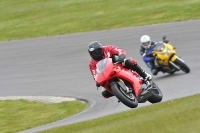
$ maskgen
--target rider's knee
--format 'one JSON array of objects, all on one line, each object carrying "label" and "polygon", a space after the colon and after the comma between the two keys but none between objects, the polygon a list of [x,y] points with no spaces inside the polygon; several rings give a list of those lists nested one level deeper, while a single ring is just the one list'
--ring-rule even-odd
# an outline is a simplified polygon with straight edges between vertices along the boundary
[{"label": "rider's knee", "polygon": [[130,58],[128,59],[126,59],[125,64],[125,66],[133,66],[137,64],[137,63],[134,59]]}]

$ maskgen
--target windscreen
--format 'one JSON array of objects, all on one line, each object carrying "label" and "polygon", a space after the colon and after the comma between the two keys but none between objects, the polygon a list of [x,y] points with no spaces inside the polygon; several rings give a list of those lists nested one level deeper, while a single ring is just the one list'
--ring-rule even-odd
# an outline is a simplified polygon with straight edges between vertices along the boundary
[{"label": "windscreen", "polygon": [[158,42],[158,44],[157,42],[153,49],[153,51],[162,52],[165,48],[164,44],[162,42]]},{"label": "windscreen", "polygon": [[99,61],[96,65],[96,70],[98,74],[101,74],[103,71],[107,63],[108,59],[103,59]]}]

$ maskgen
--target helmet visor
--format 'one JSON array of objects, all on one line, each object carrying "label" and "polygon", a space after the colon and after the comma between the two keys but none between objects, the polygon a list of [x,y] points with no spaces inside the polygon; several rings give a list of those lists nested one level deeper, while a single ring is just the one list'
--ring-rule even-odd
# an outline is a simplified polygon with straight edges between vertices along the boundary
[{"label": "helmet visor", "polygon": [[143,43],[142,42],[143,46],[148,46],[150,43],[150,41],[147,42]]},{"label": "helmet visor", "polygon": [[97,49],[91,52],[90,53],[91,57],[96,60],[100,60],[103,59],[103,53],[101,49]]}]

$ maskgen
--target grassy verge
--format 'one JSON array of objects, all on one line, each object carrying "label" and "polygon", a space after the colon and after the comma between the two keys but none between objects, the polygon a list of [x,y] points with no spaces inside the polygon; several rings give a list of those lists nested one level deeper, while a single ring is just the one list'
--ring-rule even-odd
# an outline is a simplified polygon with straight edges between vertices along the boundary
[{"label": "grassy verge", "polygon": [[150,106],[148,106],[125,112],[108,116],[79,123],[61,127],[56,128],[40,132],[41,133],[67,133],[65,132],[72,133],[134,133],[132,132],[139,133],[199,133],[200,129],[200,93],[192,96],[160,103]]},{"label": "grassy verge", "polygon": [[6,100],[4,101],[0,101],[0,132],[3,133],[8,133],[20,131],[34,127],[35,127],[49,123],[68,117],[73,115],[85,109],[87,105],[79,102],[80,101],[60,102],[62,103],[50,104],[46,104],[38,102],[31,102],[24,100],[15,100],[17,101],[10,100]]},{"label": "grassy verge", "polygon": [[167,22],[180,21],[192,19],[200,19],[200,4],[199,0],[158,0],[154,1],[148,0],[122,0],[124,1],[116,0],[41,0],[5,0],[0,2],[0,7],[1,11],[0,16],[0,41],[4,41],[9,40],[43,36],[55,35],[73,33],[91,31],[117,28],[133,26],[152,24]]}]

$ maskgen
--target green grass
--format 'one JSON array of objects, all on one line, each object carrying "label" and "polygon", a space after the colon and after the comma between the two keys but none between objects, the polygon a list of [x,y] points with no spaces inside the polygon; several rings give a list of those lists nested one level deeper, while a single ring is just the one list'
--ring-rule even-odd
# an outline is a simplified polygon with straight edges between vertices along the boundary
[{"label": "green grass", "polygon": [[0,16],[0,41],[5,41],[10,40],[44,36],[56,35],[73,33],[117,28],[134,26],[145,25],[169,22],[188,20],[195,19],[200,19],[200,0],[133,0],[0,0],[0,7],[1,11]]},{"label": "green grass", "polygon": [[24,100],[15,100],[17,101],[10,100],[6,100],[4,101],[0,100],[0,133],[8,133],[20,131],[34,127],[35,127],[49,123],[62,119],[66,118],[84,110],[87,106],[86,104],[81,103],[78,101],[63,102],[54,104],[46,104],[38,102],[31,102]]},{"label": "green grass", "polygon": [[59,127],[52,129],[46,130],[39,133],[199,133],[200,129],[200,94],[196,94],[196,95],[168,101],[157,104],[152,105],[139,108],[133,110],[120,113],[99,118],[100,119],[95,119],[66,126]]}]

